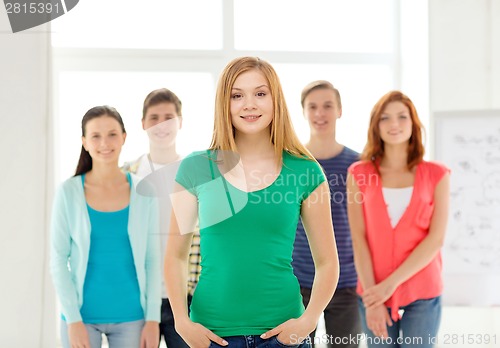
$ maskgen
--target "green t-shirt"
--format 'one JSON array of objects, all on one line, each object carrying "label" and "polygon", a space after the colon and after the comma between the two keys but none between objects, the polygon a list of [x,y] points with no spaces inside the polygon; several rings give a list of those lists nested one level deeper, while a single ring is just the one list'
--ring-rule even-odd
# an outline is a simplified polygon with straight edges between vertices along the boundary
[{"label": "green t-shirt", "polygon": [[205,151],[193,153],[182,161],[175,180],[198,198],[200,231],[201,273],[191,306],[191,319],[205,326],[219,336],[250,335],[259,335],[289,319],[299,317],[304,311],[298,282],[291,267],[293,245],[302,203],[325,179],[322,169],[316,162],[283,153],[283,166],[277,179],[269,186],[260,190],[247,193],[231,185],[221,174],[215,160],[216,156],[214,152]]}]

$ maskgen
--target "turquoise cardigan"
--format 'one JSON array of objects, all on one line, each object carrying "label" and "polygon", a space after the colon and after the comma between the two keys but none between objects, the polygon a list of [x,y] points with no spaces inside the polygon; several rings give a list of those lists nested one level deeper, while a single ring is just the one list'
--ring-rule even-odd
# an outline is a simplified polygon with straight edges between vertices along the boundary
[{"label": "turquoise cardigan", "polygon": [[[75,176],[62,183],[56,194],[53,206],[51,225],[51,249],[50,266],[53,282],[62,307],[62,313],[65,317],[68,324],[75,322],[82,321],[80,310],[83,300],[83,288],[87,267],[90,245],[90,224],[84,192],[82,185],[81,176]],[[155,199],[137,194],[136,188],[139,178],[131,174],[133,184],[130,197],[128,231],[140,292],[141,305],[144,311],[146,321],[155,321],[160,322],[161,314],[161,258],[160,254],[158,207]]]}]

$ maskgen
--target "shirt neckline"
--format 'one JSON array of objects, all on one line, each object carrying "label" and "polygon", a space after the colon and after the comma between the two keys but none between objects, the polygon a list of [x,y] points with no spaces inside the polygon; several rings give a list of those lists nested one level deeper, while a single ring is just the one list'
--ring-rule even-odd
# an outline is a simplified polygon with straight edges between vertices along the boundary
[{"label": "shirt neckline", "polygon": [[215,167],[218,173],[224,182],[225,182],[233,188],[238,191],[247,194],[256,193],[261,192],[270,188],[274,186],[277,182],[280,177],[282,177],[285,165],[285,158],[288,154],[284,151],[283,150],[283,154],[281,167],[279,173],[273,182],[267,186],[263,188],[256,190],[250,191],[246,191],[239,188],[234,185],[228,180],[224,177],[224,176],[220,171],[218,165],[214,162],[215,164],[214,168]]},{"label": "shirt neckline", "polygon": [[378,193],[381,197],[384,204],[383,207],[385,219],[393,231],[397,229],[404,219],[405,220],[409,213],[415,203],[416,197],[416,192],[418,187],[420,183],[419,176],[420,167],[420,163],[416,165],[415,176],[413,186],[410,187],[413,188],[409,204],[408,205],[395,226],[392,226],[391,221],[387,207],[387,203],[384,197],[383,192],[384,187],[380,184],[378,187]]}]

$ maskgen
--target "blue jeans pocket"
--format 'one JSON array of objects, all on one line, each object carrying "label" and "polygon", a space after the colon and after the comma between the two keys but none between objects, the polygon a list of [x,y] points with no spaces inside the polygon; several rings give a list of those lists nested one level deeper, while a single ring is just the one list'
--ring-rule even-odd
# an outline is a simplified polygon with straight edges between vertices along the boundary
[{"label": "blue jeans pocket", "polygon": [[298,348],[302,345],[300,344],[287,344],[283,343],[278,340],[277,336],[275,336],[271,339],[275,346],[278,347],[296,348]]}]

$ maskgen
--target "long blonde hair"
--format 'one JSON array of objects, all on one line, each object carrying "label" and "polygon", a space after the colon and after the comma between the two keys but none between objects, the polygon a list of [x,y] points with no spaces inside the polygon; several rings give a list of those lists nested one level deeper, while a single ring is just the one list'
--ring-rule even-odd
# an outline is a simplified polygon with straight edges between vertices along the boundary
[{"label": "long blonde hair", "polygon": [[267,62],[257,57],[242,57],[232,60],[225,68],[219,78],[216,95],[213,136],[211,142],[210,149],[215,150],[224,150],[237,152],[237,147],[235,141],[235,132],[232,122],[230,108],[231,92],[236,79],[243,73],[253,70],[257,70],[262,73],[268,82],[273,102],[273,118],[271,122],[270,140],[274,147],[275,154],[280,164],[282,163],[282,152],[284,150],[293,155],[314,160],[311,154],[299,140],[295,132],[292,124],[279,79],[273,67]]}]

